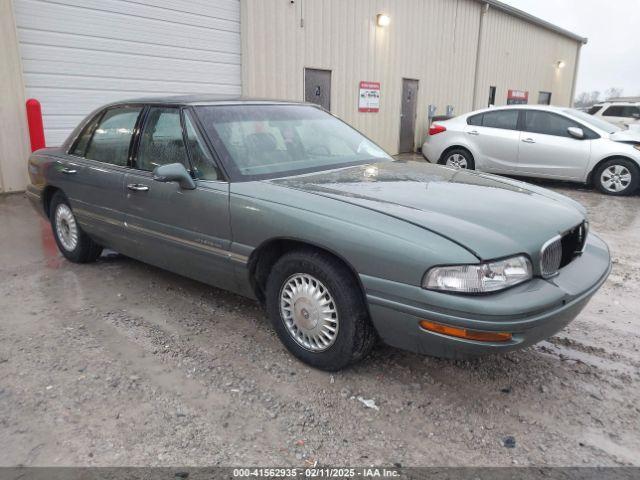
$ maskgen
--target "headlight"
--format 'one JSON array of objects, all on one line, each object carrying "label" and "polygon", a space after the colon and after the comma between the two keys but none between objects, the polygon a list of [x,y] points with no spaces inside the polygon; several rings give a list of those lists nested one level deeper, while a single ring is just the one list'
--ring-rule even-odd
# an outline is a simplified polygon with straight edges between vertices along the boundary
[{"label": "headlight", "polygon": [[422,287],[426,289],[452,292],[469,293],[485,293],[498,291],[516,285],[532,278],[532,266],[529,258],[523,255],[519,255],[511,258],[473,265],[458,265],[434,267],[425,274]]}]

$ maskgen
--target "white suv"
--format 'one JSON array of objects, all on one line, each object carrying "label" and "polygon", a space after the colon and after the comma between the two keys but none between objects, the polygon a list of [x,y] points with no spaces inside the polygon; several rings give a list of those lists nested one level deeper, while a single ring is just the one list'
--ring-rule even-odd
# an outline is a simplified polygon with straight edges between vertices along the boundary
[{"label": "white suv", "polygon": [[602,119],[615,124],[623,128],[637,121],[640,117],[640,102],[603,102],[595,105],[588,109],[586,113],[602,118]]},{"label": "white suv", "polygon": [[422,152],[427,160],[457,168],[477,169],[487,172],[510,175],[549,178],[591,183],[602,192],[613,195],[628,195],[634,192],[640,183],[640,129],[622,129],[599,118],[574,109],[536,105],[516,105],[476,111],[447,120],[434,122],[422,147]]}]

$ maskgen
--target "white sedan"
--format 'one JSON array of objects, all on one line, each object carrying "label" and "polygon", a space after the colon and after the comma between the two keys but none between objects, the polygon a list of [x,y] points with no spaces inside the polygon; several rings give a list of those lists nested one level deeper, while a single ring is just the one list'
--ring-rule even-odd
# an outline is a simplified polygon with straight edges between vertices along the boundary
[{"label": "white sedan", "polygon": [[478,169],[487,172],[510,175],[567,180],[592,184],[602,192],[613,195],[629,195],[636,190],[640,182],[640,129],[624,130],[605,121],[574,109],[548,106],[520,105],[490,108],[476,111],[450,119],[433,123],[422,147],[422,153],[428,161],[458,168]]}]

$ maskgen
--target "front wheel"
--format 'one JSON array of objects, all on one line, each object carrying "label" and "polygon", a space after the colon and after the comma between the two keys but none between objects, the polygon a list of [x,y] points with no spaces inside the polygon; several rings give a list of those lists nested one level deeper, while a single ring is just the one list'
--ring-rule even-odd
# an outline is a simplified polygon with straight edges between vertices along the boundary
[{"label": "front wheel", "polygon": [[594,173],[593,180],[596,188],[605,194],[623,196],[629,195],[637,190],[640,179],[640,173],[637,165],[632,161],[622,158],[608,160],[599,165]]},{"label": "front wheel", "polygon": [[61,192],[57,192],[53,197],[51,201],[50,212],[50,219],[56,243],[61,253],[69,260],[76,263],[86,263],[94,261],[99,257],[102,251],[102,247],[94,242],[81,228],[77,222],[76,218],[67,199]]},{"label": "front wheel", "polygon": [[314,367],[329,371],[337,371],[367,355],[374,345],[376,337],[375,331],[370,322],[362,294],[350,270],[335,258],[317,251],[304,249],[286,254],[277,261],[268,278],[266,292],[267,313],[279,338],[291,353],[304,362]]},{"label": "front wheel", "polygon": [[461,148],[457,148],[449,151],[445,153],[442,157],[440,161],[441,164],[454,168],[461,169],[468,169],[472,170],[475,169],[475,165],[473,157],[470,152],[466,150]]}]

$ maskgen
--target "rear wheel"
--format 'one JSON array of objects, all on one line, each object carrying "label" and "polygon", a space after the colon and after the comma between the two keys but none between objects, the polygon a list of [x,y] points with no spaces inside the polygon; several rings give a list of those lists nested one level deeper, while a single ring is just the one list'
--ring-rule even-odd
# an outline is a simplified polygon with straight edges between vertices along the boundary
[{"label": "rear wheel", "polygon": [[303,249],[286,254],[277,261],[268,278],[266,292],[267,313],[280,339],[290,352],[305,363],[323,370],[336,371],[366,356],[374,345],[376,337],[375,331],[370,322],[362,294],[349,270],[337,259],[317,251]]},{"label": "rear wheel", "polygon": [[473,157],[470,152],[466,150],[461,148],[456,148],[458,149],[453,149],[445,153],[442,157],[440,163],[447,166],[454,168],[463,169],[468,169],[472,170],[475,169],[475,165]]},{"label": "rear wheel", "polygon": [[74,214],[67,199],[61,192],[56,192],[53,197],[50,204],[50,219],[55,239],[58,247],[62,254],[69,260],[76,263],[85,263],[95,261],[100,255],[102,251],[102,247],[94,242],[81,228],[77,222]]},{"label": "rear wheel", "polygon": [[619,158],[606,161],[599,165],[593,175],[593,181],[597,189],[606,194],[623,196],[631,194],[637,190],[640,179],[640,173],[637,165],[633,162],[624,158]]}]

